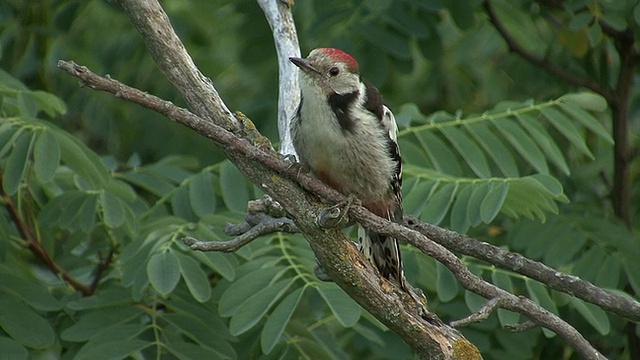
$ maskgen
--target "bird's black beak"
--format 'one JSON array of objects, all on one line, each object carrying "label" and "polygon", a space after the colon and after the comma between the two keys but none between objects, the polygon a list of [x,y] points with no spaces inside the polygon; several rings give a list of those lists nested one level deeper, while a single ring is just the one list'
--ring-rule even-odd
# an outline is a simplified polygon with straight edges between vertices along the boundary
[{"label": "bird's black beak", "polygon": [[302,70],[308,73],[312,72],[320,74],[320,71],[319,71],[313,66],[309,60],[302,58],[292,57],[288,57],[291,62]]}]

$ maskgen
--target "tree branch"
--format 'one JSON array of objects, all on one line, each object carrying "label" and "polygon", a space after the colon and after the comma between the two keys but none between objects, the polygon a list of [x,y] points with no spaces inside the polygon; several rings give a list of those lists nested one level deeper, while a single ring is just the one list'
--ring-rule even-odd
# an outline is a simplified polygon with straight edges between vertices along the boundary
[{"label": "tree branch", "polygon": [[295,67],[289,60],[290,56],[300,57],[300,52],[296,30],[292,15],[290,9],[294,1],[276,0],[257,0],[265,15],[273,33],[279,68],[278,124],[280,144],[280,154],[287,154],[296,155],[293,145],[289,129],[289,122],[293,117],[300,100],[300,90]]},{"label": "tree branch", "polygon": [[459,327],[468,326],[468,325],[486,320],[493,311],[498,308],[502,306],[501,298],[493,298],[488,301],[479,309],[466,318],[450,322],[450,326]]},{"label": "tree branch", "polygon": [[534,261],[516,253],[506,251],[487,243],[478,241],[467,236],[433,225],[424,223],[412,217],[405,216],[405,222],[408,227],[421,233],[436,242],[451,250],[483,260],[497,266],[526,276],[541,282],[555,290],[560,291],[597,305],[606,310],[633,321],[640,321],[640,302],[598,287],[575,276],[561,272],[541,263]]},{"label": "tree branch", "polygon": [[274,218],[264,214],[250,214],[246,216],[251,219],[247,221],[248,228],[243,227],[244,231],[235,238],[228,241],[199,241],[192,237],[184,237],[183,242],[193,250],[202,251],[212,251],[233,252],[246,245],[262,235],[278,232],[293,233],[299,232],[293,221],[285,217],[281,218]]},{"label": "tree branch", "polygon": [[587,88],[595,92],[600,94],[608,100],[606,101],[611,101],[615,96],[614,92],[607,88],[602,87],[600,84],[587,78],[569,72],[547,59],[538,57],[523,46],[511,35],[506,27],[500,20],[490,0],[485,0],[483,4],[485,10],[489,17],[490,21],[506,42],[509,50],[519,55],[531,63],[539,67],[571,84]]},{"label": "tree branch", "polygon": [[[50,271],[59,276],[74,289],[79,292],[84,296],[92,295],[95,290],[95,286],[88,286],[82,283],[71,275],[51,258],[36,236],[34,236],[32,231],[23,219],[15,205],[11,196],[10,196],[2,190],[2,201],[18,231],[24,240],[27,246],[34,256],[40,260]],[[0,183],[2,183],[2,173],[0,173]]]},{"label": "tree branch", "polygon": [[224,128],[235,133],[241,128],[239,122],[233,117],[231,112],[220,97],[211,80],[203,75],[196,66],[172,27],[169,18],[157,1],[116,0],[115,2],[124,9],[129,18],[141,35],[152,58],[168,79],[182,95],[191,110],[201,118],[212,122],[216,122]]}]

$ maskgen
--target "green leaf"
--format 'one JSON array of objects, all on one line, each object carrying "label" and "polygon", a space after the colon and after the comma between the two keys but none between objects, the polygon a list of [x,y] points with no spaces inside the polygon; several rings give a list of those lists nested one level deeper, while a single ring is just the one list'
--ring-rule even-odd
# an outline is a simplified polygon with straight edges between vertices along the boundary
[{"label": "green leaf", "polygon": [[45,130],[38,135],[34,148],[34,169],[36,177],[41,183],[47,183],[53,176],[59,165],[60,159],[60,150],[59,145],[55,137],[48,131]]},{"label": "green leaf", "polygon": [[563,96],[559,99],[561,104],[572,104],[583,109],[600,112],[606,110],[607,106],[607,102],[605,98],[598,94],[593,93],[589,92],[584,92],[582,93],[568,94]]},{"label": "green leaf", "polygon": [[61,115],[65,113],[67,109],[65,103],[61,99],[54,95],[50,93],[43,91],[32,91],[31,94],[36,102],[37,106],[47,114],[48,116],[53,117],[59,114]]},{"label": "green leaf", "polygon": [[437,189],[434,195],[429,198],[425,209],[420,217],[424,221],[436,225],[440,223],[447,213],[449,208],[453,202],[458,188],[458,183],[448,183]]},{"label": "green leaf", "polygon": [[587,32],[587,36],[589,40],[589,42],[592,48],[596,47],[600,42],[603,38],[603,32],[601,27],[598,22],[594,22],[591,26],[588,27]]},{"label": "green leaf", "polygon": [[388,8],[389,11],[385,11],[383,15],[388,22],[408,36],[420,39],[427,39],[430,33],[429,28],[419,16],[418,13],[408,11],[402,6],[393,6]]},{"label": "green leaf", "polygon": [[598,286],[604,288],[615,289],[619,288],[620,282],[621,272],[622,274],[621,267],[622,267],[620,261],[617,256],[608,256],[600,268],[595,283]]},{"label": "green leaf", "polygon": [[245,212],[247,203],[250,198],[248,189],[243,175],[234,165],[227,161],[225,161],[221,167],[220,172],[220,180],[219,178],[222,193],[222,197],[225,204],[231,211]]},{"label": "green leaf", "polygon": [[467,213],[468,206],[473,189],[472,190],[472,185],[467,185],[457,195],[450,214],[451,229],[460,233],[465,233],[469,229],[470,223]]},{"label": "green leaf", "polygon": [[569,175],[570,171],[569,167],[561,150],[541,123],[534,118],[526,114],[521,114],[517,116],[519,122],[533,138],[547,156],[564,174]]},{"label": "green leaf", "polygon": [[95,224],[96,207],[97,201],[97,196],[90,194],[84,198],[84,200],[78,211],[78,215],[77,222],[81,230],[85,233],[89,233]]},{"label": "green leaf", "polygon": [[190,343],[182,342],[170,341],[166,346],[168,351],[179,359],[184,360],[217,359],[226,359],[223,357],[214,351],[201,346]]},{"label": "green leaf", "polygon": [[437,277],[436,286],[436,292],[439,300],[443,302],[448,302],[452,300],[457,296],[459,288],[457,280],[448,268],[447,268],[438,261],[436,264],[436,273]]},{"label": "green leaf", "polygon": [[475,174],[481,178],[487,178],[491,176],[491,172],[487,160],[482,151],[477,145],[473,139],[472,139],[459,129],[454,127],[449,126],[447,127],[443,127],[439,129],[447,139],[456,149],[464,159],[469,167],[473,170]]},{"label": "green leaf", "polygon": [[610,332],[611,329],[610,322],[606,313],[600,308],[595,305],[585,302],[575,297],[571,297],[571,304],[587,321],[591,325],[603,336],[607,336]]},{"label": "green leaf", "polygon": [[128,304],[131,300],[131,291],[127,288],[116,286],[109,287],[106,287],[100,291],[90,296],[80,298],[77,300],[68,302],[66,307],[73,310],[83,310],[104,308],[117,305],[123,305]]},{"label": "green leaf", "polygon": [[127,304],[122,306],[104,308],[82,313],[77,322],[64,330],[60,335],[63,340],[74,342],[83,342],[89,340],[110,327],[118,326],[138,317],[145,312],[141,309]]},{"label": "green leaf", "polygon": [[561,196],[563,192],[562,184],[556,179],[551,176],[543,174],[536,174],[523,179],[535,186],[538,186],[548,192],[552,195],[556,197]]},{"label": "green leaf", "polygon": [[48,321],[46,320],[21,301],[12,296],[4,295],[0,297],[0,309],[4,309],[0,313],[0,327],[14,340],[27,347],[34,348],[45,348],[53,345],[55,341],[55,333]]},{"label": "green leaf", "polygon": [[89,339],[76,354],[74,358],[83,358],[87,352],[100,344],[107,343],[112,343],[116,341],[124,341],[132,339],[147,329],[146,324],[140,322],[135,324],[117,324],[112,326],[108,326],[101,331],[100,331]]},{"label": "green leaf", "polygon": [[285,297],[280,304],[278,304],[270,315],[269,315],[261,332],[261,340],[260,338],[262,352],[268,355],[278,342],[286,326],[289,321],[302,297],[305,287],[303,287],[296,290]]},{"label": "green leaf", "polygon": [[542,108],[540,111],[561,134],[571,142],[574,147],[591,159],[596,159],[587,146],[584,139],[579,130],[565,115],[552,108]]},{"label": "green leaf", "polygon": [[80,191],[68,191],[59,197],[54,199],[55,203],[59,203],[60,206],[56,206],[60,212],[54,215],[58,216],[57,222],[58,226],[64,229],[73,229],[77,224],[80,214],[80,210],[87,196],[86,192]]},{"label": "green leaf", "polygon": [[42,226],[53,227],[62,223],[66,225],[60,227],[64,228],[77,217],[79,209],[87,194],[82,191],[76,191],[72,190],[63,193],[59,196],[52,199],[44,206],[38,215],[38,220]]},{"label": "green leaf", "polygon": [[517,165],[511,153],[499,138],[492,133],[484,123],[473,123],[471,124],[463,122],[465,128],[474,138],[494,161],[497,166],[506,177],[515,177],[519,176],[519,173]]},{"label": "green leaf", "polygon": [[171,199],[171,203],[173,214],[178,217],[188,220],[197,222],[198,218],[192,210],[192,207],[189,200],[189,190],[187,186],[181,186],[172,193]]},{"label": "green leaf", "polygon": [[[511,293],[514,293],[513,284],[510,276],[506,274],[500,270],[494,269],[491,274],[493,284]],[[497,314],[501,327],[510,324],[517,324],[520,318],[520,314],[515,312],[510,311],[505,309],[498,309]]]},{"label": "green leaf", "polygon": [[[525,284],[529,294],[532,300],[539,305],[557,315],[558,311],[553,301],[549,295],[548,291],[546,287],[540,283],[534,280],[529,279],[525,279]],[[543,331],[546,337],[549,338],[556,336],[554,332],[543,327]]]},{"label": "green leaf", "polygon": [[397,58],[405,60],[411,59],[411,50],[406,39],[376,24],[369,22],[368,23],[360,24],[356,27],[358,34],[371,43],[383,49],[390,54]]},{"label": "green leaf", "polygon": [[103,360],[122,359],[133,353],[141,350],[153,344],[152,342],[135,339],[129,340],[121,340],[110,342],[97,344],[75,358],[77,360]]},{"label": "green leaf", "polygon": [[263,289],[253,294],[242,303],[232,317],[229,323],[229,330],[232,335],[240,335],[251,329],[255,325],[264,317],[270,307],[277,302],[280,298],[294,282],[295,278],[286,278],[264,287]]},{"label": "green leaf", "polygon": [[3,175],[2,184],[4,192],[9,195],[13,195],[17,192],[20,183],[25,176],[29,163],[29,155],[32,141],[34,137],[33,133],[27,133],[21,135],[17,140],[7,160]]},{"label": "green leaf", "polygon": [[38,310],[45,311],[58,311],[62,306],[59,301],[50,294],[45,287],[36,282],[0,271],[0,284],[2,284],[3,290],[14,294],[30,306]]},{"label": "green leaf", "polygon": [[572,117],[594,133],[607,141],[609,143],[613,145],[614,141],[609,131],[592,115],[588,112],[570,103],[562,103],[561,101],[560,105],[563,111]]},{"label": "green leaf", "polygon": [[16,140],[20,135],[23,131],[23,128],[13,126],[13,124],[7,121],[3,121],[0,127],[0,160],[12,149],[15,144]]},{"label": "green leaf", "polygon": [[426,205],[430,192],[436,183],[435,181],[423,181],[414,178],[404,182],[403,186],[412,180],[417,182],[412,188],[405,193],[403,204],[405,213],[410,214],[417,216],[421,213]]},{"label": "green leaf", "polygon": [[540,283],[534,280],[526,279],[525,282],[526,287],[532,299],[538,304],[544,308],[554,313],[554,314],[558,314],[558,311],[553,301],[549,295],[548,291],[546,287]]},{"label": "green leaf", "polygon": [[190,257],[174,251],[174,254],[177,258],[179,265],[181,275],[194,299],[195,299],[199,302],[204,302],[210,299],[211,293],[211,288],[207,276],[196,261]]},{"label": "green leaf", "polygon": [[36,116],[37,112],[36,100],[31,91],[19,91],[16,98],[20,114],[24,118],[31,118]]},{"label": "green leaf", "polygon": [[[568,26],[570,30],[577,31],[575,30],[580,30],[587,27],[591,23],[593,19],[593,15],[588,11],[583,11],[574,15],[571,19]],[[587,92],[582,94],[588,94]],[[581,95],[579,94],[573,94],[576,95]]]},{"label": "green leaf", "polygon": [[0,354],[0,360],[26,360],[29,354],[25,348],[19,343],[10,338],[0,336],[0,348],[2,351]]},{"label": "green leaf", "polygon": [[180,268],[177,260],[171,251],[159,251],[152,255],[147,264],[147,275],[152,286],[160,293],[165,296],[172,292],[180,278]]},{"label": "green leaf", "polygon": [[471,226],[475,226],[479,225],[482,221],[481,213],[481,209],[482,203],[488,193],[492,188],[492,182],[474,182],[467,186],[472,189],[472,194],[471,194],[467,203],[467,218]]},{"label": "green leaf", "polygon": [[194,252],[193,256],[205,265],[215,271],[223,277],[228,280],[233,280],[235,276],[235,269],[230,260],[229,259],[230,254],[224,254],[216,252]]},{"label": "green leaf", "polygon": [[231,284],[221,296],[218,309],[220,315],[226,317],[232,316],[237,310],[239,306],[251,296],[262,289],[266,287],[277,274],[285,268],[281,266],[275,266],[273,267],[261,268],[255,271],[253,271],[240,278]]},{"label": "green leaf", "polygon": [[508,141],[517,152],[540,173],[548,173],[549,170],[546,163],[544,155],[526,132],[516,122],[511,119],[502,119],[499,121],[494,120],[493,122],[495,126],[500,132],[504,138]]},{"label": "green leaf", "polygon": [[338,321],[345,327],[350,327],[356,324],[360,318],[361,312],[360,306],[340,289],[337,285],[323,282],[318,284],[316,288],[321,296],[325,301]]},{"label": "green leaf", "polygon": [[475,312],[481,308],[487,301],[485,298],[470,291],[466,290],[465,289],[464,297],[466,306],[471,312]]},{"label": "green leaf", "polygon": [[633,289],[636,293],[640,293],[640,262],[637,261],[637,259],[633,259],[625,258],[623,263],[625,271],[629,280],[629,283]]},{"label": "green leaf", "polygon": [[189,199],[193,211],[198,217],[202,217],[206,215],[215,213],[215,196],[213,188],[213,178],[210,172],[203,171],[192,178],[189,184]]},{"label": "green leaf", "polygon": [[[224,339],[230,335],[222,333],[227,328],[220,329],[213,325],[217,323],[209,320],[215,316],[212,314],[205,314],[199,317],[192,314],[175,313],[164,314],[162,318],[183,332],[186,336],[192,339],[203,347],[208,347],[217,354],[217,356],[226,359],[233,359],[237,358],[234,348]],[[173,305],[174,301],[169,304]]]},{"label": "green leaf", "polygon": [[497,182],[492,186],[485,197],[482,201],[480,209],[480,217],[484,223],[490,223],[497,215],[501,209],[504,203],[506,198],[509,191],[509,183],[505,182]]},{"label": "green leaf", "polygon": [[100,195],[100,200],[103,212],[103,218],[106,226],[111,228],[115,228],[123,224],[124,220],[124,210],[122,205],[119,199],[112,193],[108,191],[102,191]]},{"label": "green leaf", "polygon": [[130,172],[118,174],[119,177],[132,184],[138,186],[154,195],[161,197],[167,196],[176,187],[169,182],[157,177],[152,174],[144,172],[137,172],[135,170]]},{"label": "green leaf", "polygon": [[80,141],[67,133],[59,129],[51,127],[50,130],[52,135],[56,138],[59,145],[60,145],[61,157],[64,163],[92,186],[93,189],[100,189],[104,187],[110,178],[110,175],[101,158]]},{"label": "green leaf", "polygon": [[415,134],[420,144],[431,161],[436,171],[445,174],[457,176],[461,175],[462,171],[455,155],[447,145],[438,137],[426,131],[423,131]]}]

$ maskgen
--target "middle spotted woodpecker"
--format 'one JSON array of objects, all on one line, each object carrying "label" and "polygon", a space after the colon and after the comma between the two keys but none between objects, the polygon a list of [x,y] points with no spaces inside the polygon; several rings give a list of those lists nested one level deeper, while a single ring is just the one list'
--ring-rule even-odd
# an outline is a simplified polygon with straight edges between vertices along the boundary
[{"label": "middle spotted woodpecker", "polygon": [[[352,56],[336,48],[319,48],[310,52],[307,58],[290,57],[290,61],[300,69],[301,102],[291,123],[293,144],[302,164],[310,169],[314,175],[330,186],[346,195],[355,195],[367,209],[379,216],[400,223],[403,214],[401,189],[402,167],[399,149],[396,138],[397,128],[393,114],[383,103],[382,97],[376,88],[360,76],[358,63]],[[397,239],[366,230],[358,225],[359,249],[384,277],[406,290],[399,245]]]}]

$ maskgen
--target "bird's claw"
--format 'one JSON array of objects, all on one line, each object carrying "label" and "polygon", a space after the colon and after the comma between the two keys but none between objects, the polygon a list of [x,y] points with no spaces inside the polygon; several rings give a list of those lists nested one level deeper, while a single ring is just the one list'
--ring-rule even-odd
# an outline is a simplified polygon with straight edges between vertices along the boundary
[{"label": "bird's claw", "polygon": [[289,173],[293,172],[297,178],[302,173],[309,173],[310,169],[304,164],[300,162],[298,162],[296,156],[292,154],[287,154],[283,156],[282,157],[283,161],[287,162],[289,165],[286,170]]},{"label": "bird's claw", "polygon": [[327,228],[339,227],[346,226],[349,222],[347,214],[350,208],[354,203],[358,203],[359,201],[352,193],[343,200],[321,211],[317,218],[317,222],[320,227]]}]

